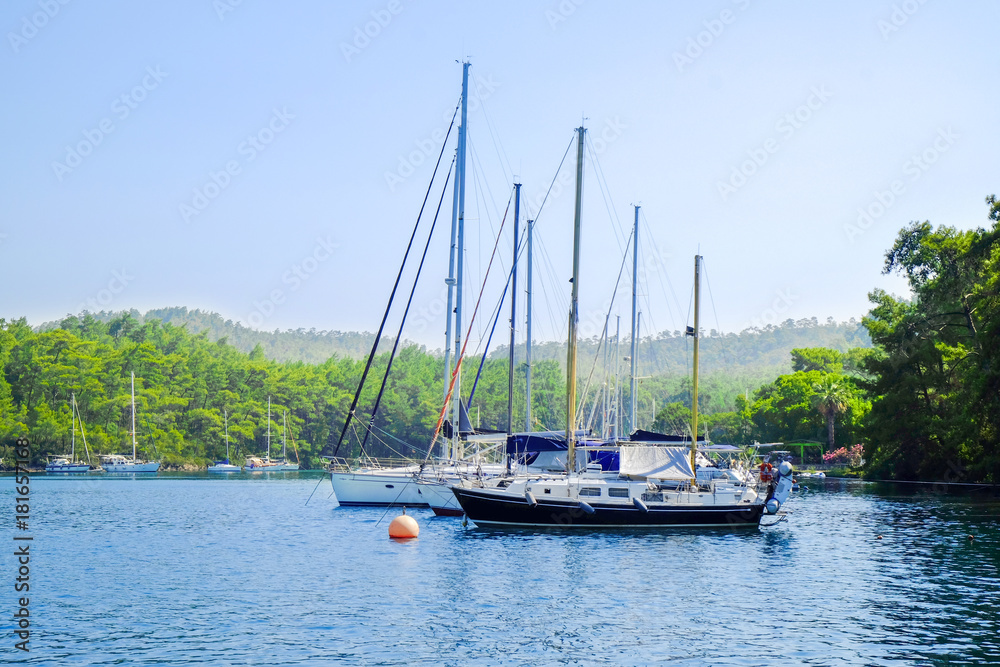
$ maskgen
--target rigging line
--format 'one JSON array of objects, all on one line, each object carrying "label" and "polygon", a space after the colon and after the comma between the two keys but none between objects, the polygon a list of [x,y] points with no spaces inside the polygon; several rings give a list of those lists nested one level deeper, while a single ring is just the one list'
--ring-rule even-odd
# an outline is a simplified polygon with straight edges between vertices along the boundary
[{"label": "rigging line", "polygon": [[[434,215],[420,261],[416,271],[410,293],[400,323],[396,338],[393,344],[379,391],[371,411],[370,425],[373,425],[387,382],[398,347],[403,334],[403,328],[405,324],[435,229],[453,169],[457,158],[453,158],[446,177],[437,208]],[[362,444],[363,449],[371,430],[370,426],[365,435]]]},{"label": "rigging line", "polygon": [[[604,326],[605,334],[602,334],[602,340],[606,334],[611,312],[613,309],[618,290],[628,256],[628,250],[629,245],[623,253],[623,257],[618,276],[606,316]],[[594,356],[594,361],[584,389],[583,396],[586,397],[600,354],[600,346],[599,344]],[[616,384],[617,382],[617,368],[616,370]],[[631,242],[631,233],[629,239]]]},{"label": "rigging line", "polygon": [[[475,180],[478,188],[482,192],[485,183],[485,191],[489,196],[494,208],[494,212],[499,214],[498,208],[488,181],[484,176],[482,182],[480,182],[480,175],[484,173],[482,162],[479,158],[475,145],[470,142],[470,149],[472,153]],[[486,219],[489,225],[491,233],[495,234],[492,221],[488,207]],[[506,272],[503,255],[500,257],[501,266]],[[479,212],[479,205],[477,200],[477,212],[480,216],[480,222],[482,218]],[[478,165],[478,170],[474,168]]]},{"label": "rigging line", "polygon": [[701,264],[705,277],[706,285],[708,289],[710,300],[712,307],[716,325],[716,331],[720,334],[719,349],[723,356],[723,360],[731,367],[735,365],[733,357],[730,356],[728,346],[725,338],[722,334],[721,324],[720,324],[717,313],[706,264],[703,259]]},{"label": "rigging line", "polygon": [[[661,251],[652,232],[651,227],[646,218],[644,211],[640,208],[640,215],[645,224],[646,233],[645,237],[649,239],[658,258],[666,259],[666,255]],[[670,289],[670,295],[673,297],[677,312],[678,317],[682,311],[681,307],[672,283],[667,275],[666,277],[667,283]],[[657,270],[658,276],[661,283],[661,288],[663,288],[662,283],[664,279],[664,272]],[[665,264],[665,261],[657,263],[660,264]],[[666,289],[664,293],[666,297]]]},{"label": "rigging line", "polygon": [[[434,444],[437,440],[447,409],[452,399],[455,383],[459,375],[465,356],[469,333],[476,318],[485,288],[484,280],[477,300],[460,353],[456,359],[456,363],[442,409],[437,422],[434,433],[424,459],[425,465],[430,455]],[[487,278],[493,261],[496,256],[501,236],[498,232],[494,248],[487,269]],[[512,187],[512,192],[502,219],[499,231],[502,232],[514,193]]]},{"label": "rigging line", "polygon": [[431,191],[443,155],[459,108],[457,105],[444,140],[429,184],[419,212],[398,273],[381,322],[378,331],[375,336],[370,354],[351,405],[348,411],[334,454],[336,456],[342,443],[348,427],[353,417],[365,382],[375,356],[382,333],[411,248],[425,207]]},{"label": "rigging line", "polygon": [[610,189],[604,178],[603,172],[597,159],[596,151],[588,137],[588,150],[590,151],[592,162],[595,166],[595,171],[596,179],[609,215],[609,219],[620,250],[622,250],[622,239],[624,236],[624,232],[618,219],[616,211],[612,214],[612,208],[609,203]]},{"label": "rigging line", "polygon": [[[498,159],[504,172],[504,176],[509,178],[510,182],[514,180],[513,171],[511,167],[504,148],[497,138],[498,132],[495,133],[494,129],[486,103],[486,99],[482,94],[477,97],[481,106],[488,130],[493,141],[494,147],[497,152]],[[473,73],[473,77],[477,93],[480,88],[480,78]],[[501,158],[501,151],[503,154]]]},{"label": "rigging line", "polygon": [[577,139],[575,130],[573,136],[570,141],[556,171],[537,212],[535,214],[534,219],[536,224],[537,224],[548,198],[561,170],[567,156],[574,143]]},{"label": "rigging line", "polygon": [[470,394],[467,405],[471,406],[474,398],[475,393],[486,359],[489,347],[497,324],[500,318],[503,302],[510,284],[509,278],[493,318],[493,324],[490,330],[489,337],[486,344],[486,348],[482,355],[481,360]]}]

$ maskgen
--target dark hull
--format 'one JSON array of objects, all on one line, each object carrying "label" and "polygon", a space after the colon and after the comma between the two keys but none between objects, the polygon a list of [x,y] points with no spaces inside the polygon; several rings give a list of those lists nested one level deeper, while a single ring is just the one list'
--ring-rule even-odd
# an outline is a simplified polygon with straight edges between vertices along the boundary
[{"label": "dark hull", "polygon": [[653,527],[758,527],[764,509],[763,505],[721,505],[709,507],[649,507],[648,511],[628,506],[591,503],[594,513],[588,513],[575,502],[538,498],[535,506],[530,505],[526,499],[518,497],[503,498],[480,490],[452,488],[468,519],[479,525],[578,527],[617,527],[628,528]]}]

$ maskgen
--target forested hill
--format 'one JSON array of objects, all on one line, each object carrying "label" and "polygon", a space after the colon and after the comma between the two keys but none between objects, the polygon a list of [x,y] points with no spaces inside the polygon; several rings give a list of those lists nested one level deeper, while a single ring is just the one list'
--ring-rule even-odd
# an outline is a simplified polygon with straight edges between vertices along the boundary
[{"label": "forested hill", "polygon": [[[226,319],[216,313],[182,307],[169,307],[150,310],[143,314],[136,310],[116,312],[102,311],[89,314],[100,322],[108,323],[126,313],[140,323],[156,321],[186,328],[191,334],[206,333],[210,341],[224,340],[239,350],[248,353],[259,345],[265,357],[277,361],[300,361],[317,364],[324,362],[332,356],[363,358],[369,353],[374,334],[369,332],[320,331],[309,329],[262,331],[247,327],[241,323]],[[41,332],[61,327],[61,321],[45,323],[38,328]]]},{"label": "forested hill", "polygon": [[[779,374],[790,370],[790,350],[797,348],[822,347],[844,351],[852,347],[871,347],[871,342],[866,330],[856,321],[819,323],[816,318],[786,321],[760,329],[748,329],[738,333],[720,333],[713,329],[703,333],[701,345],[701,368],[707,374],[731,372],[748,373],[768,380]],[[224,340],[238,350],[249,353],[259,344],[265,358],[281,362],[323,363],[333,356],[361,359],[369,353],[374,334],[370,332],[317,331],[313,329],[259,331],[223,318],[220,314],[182,307],[153,309],[143,314],[133,309],[127,313],[140,323],[155,321],[185,328],[192,334],[205,333],[210,341]],[[645,376],[689,374],[691,365],[691,340],[679,331],[665,332],[641,339],[638,375]],[[554,360],[565,366],[565,342],[536,342],[532,352],[535,360]],[[591,364],[598,351],[599,339],[581,340],[579,349],[581,364]],[[107,324],[126,313],[101,311],[90,315]],[[507,347],[499,344],[490,354],[490,358],[507,358]],[[50,322],[38,328],[42,331],[60,328],[61,322]],[[627,340],[623,338],[622,357],[629,355]],[[388,349],[392,339],[383,338],[381,349]],[[523,347],[517,351],[518,360],[523,360]],[[613,338],[609,348],[614,351]]]}]

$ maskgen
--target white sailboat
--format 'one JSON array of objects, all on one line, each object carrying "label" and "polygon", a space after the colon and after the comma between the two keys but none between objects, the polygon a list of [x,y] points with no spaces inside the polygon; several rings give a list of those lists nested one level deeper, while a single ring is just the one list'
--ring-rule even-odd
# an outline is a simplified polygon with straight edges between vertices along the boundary
[{"label": "white sailboat", "polygon": [[279,470],[279,463],[270,459],[270,430],[271,400],[268,396],[267,429],[267,452],[265,457],[248,457],[243,467],[243,471],[251,473],[272,472]]},{"label": "white sailboat", "polygon": [[241,471],[241,467],[230,463],[230,454],[228,430],[228,417],[227,412],[224,408],[225,435],[227,451],[227,455],[224,460],[216,461],[212,465],[207,467],[207,472],[220,473],[232,473]]},{"label": "white sailboat", "polygon": [[292,463],[287,460],[287,444],[286,440],[287,422],[287,411],[283,411],[282,448],[282,458],[274,463],[278,465],[272,470],[281,471],[297,471],[301,468],[298,463]]},{"label": "white sailboat", "polygon": [[[691,438],[690,448],[665,446],[661,443],[624,441],[608,444],[576,446],[576,363],[582,186],[585,127],[578,131],[577,175],[572,290],[569,324],[567,383],[566,471],[556,474],[521,474],[477,486],[468,482],[451,488],[467,517],[478,525],[572,527],[692,527],[696,526],[753,527],[759,525],[763,513],[775,514],[791,492],[791,464],[783,463],[775,479],[761,480],[759,476],[698,469],[698,372],[700,255],[695,257],[695,294],[694,327],[687,330],[694,339],[694,363]],[[601,463],[589,460],[591,451],[609,451],[619,456],[618,470],[605,469]]]},{"label": "white sailboat", "polygon": [[84,444],[88,462],[77,461],[75,457],[75,433],[78,414],[78,409],[75,400],[75,393],[71,393],[71,402],[72,423],[71,432],[71,453],[67,454],[50,456],[45,469],[46,473],[85,473],[90,471],[92,467],[89,461],[90,457],[83,430],[82,418],[80,422],[81,434]]},{"label": "white sailboat", "polygon": [[133,451],[131,457],[119,454],[103,455],[101,459],[102,465],[107,472],[112,473],[156,473],[160,466],[159,462],[140,460],[137,456],[135,421],[135,404],[134,371],[131,375],[131,420],[132,424],[131,433]]}]

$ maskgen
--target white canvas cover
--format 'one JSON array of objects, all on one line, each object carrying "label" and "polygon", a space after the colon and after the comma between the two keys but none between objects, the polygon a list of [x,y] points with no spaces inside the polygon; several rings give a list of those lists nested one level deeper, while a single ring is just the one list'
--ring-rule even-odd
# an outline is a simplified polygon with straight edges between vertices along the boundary
[{"label": "white canvas cover", "polygon": [[643,477],[652,479],[673,480],[694,479],[694,473],[690,464],[690,449],[683,447],[674,447],[633,445],[622,447],[620,451],[620,473],[634,477]]}]

